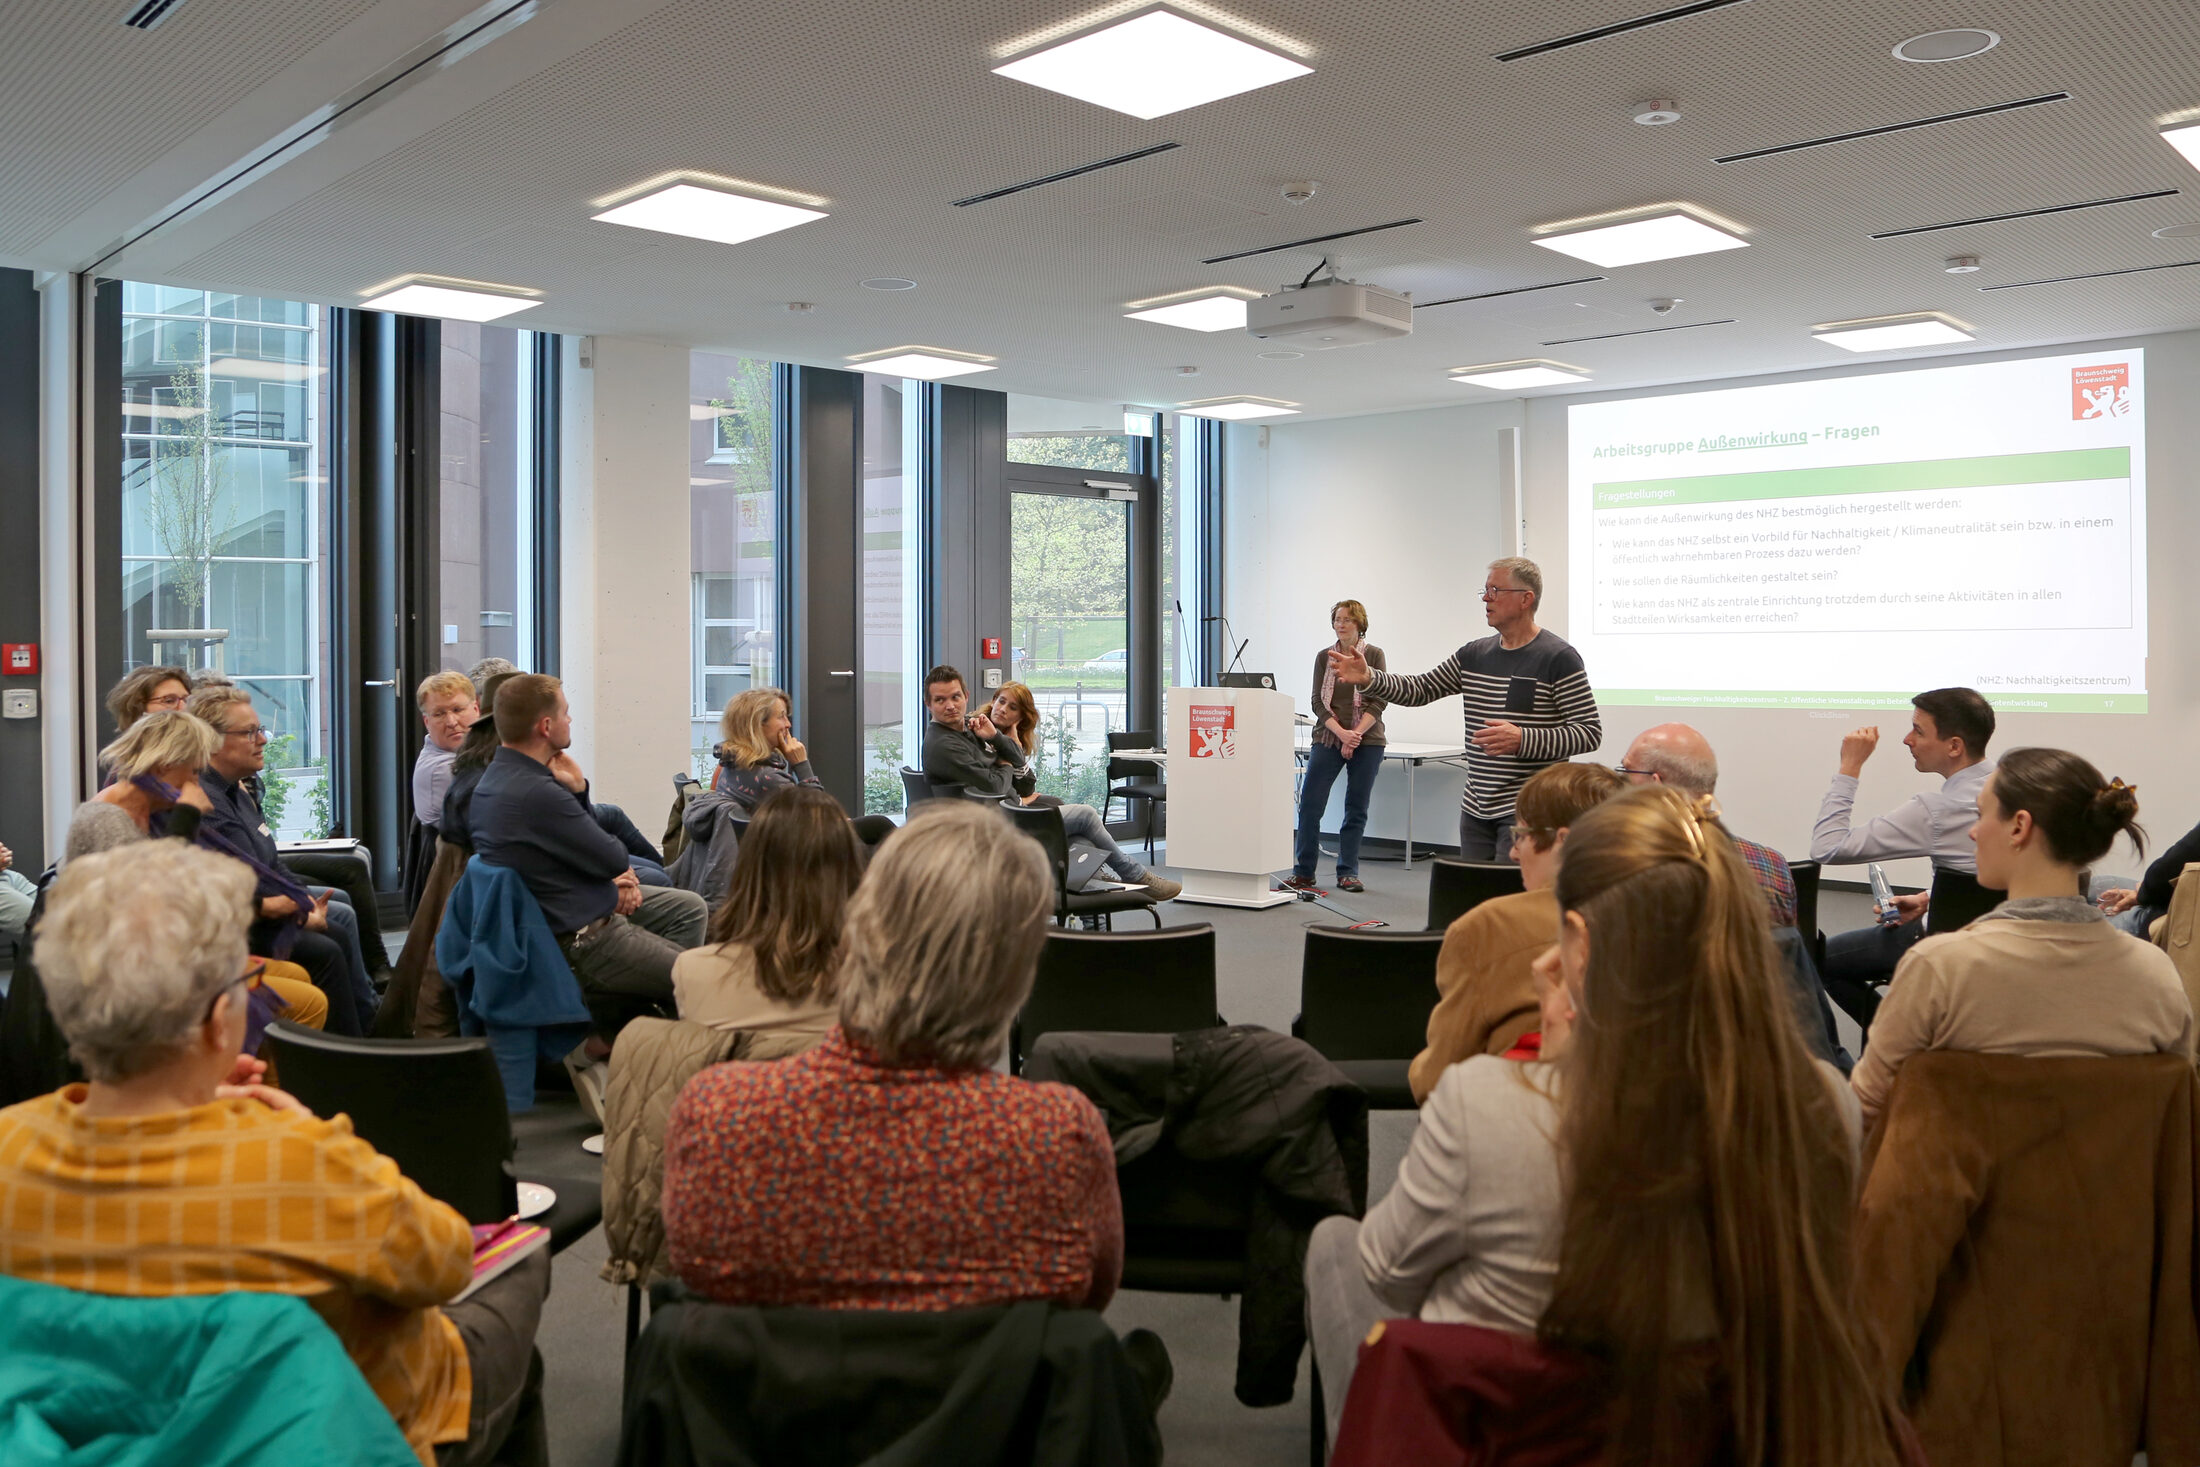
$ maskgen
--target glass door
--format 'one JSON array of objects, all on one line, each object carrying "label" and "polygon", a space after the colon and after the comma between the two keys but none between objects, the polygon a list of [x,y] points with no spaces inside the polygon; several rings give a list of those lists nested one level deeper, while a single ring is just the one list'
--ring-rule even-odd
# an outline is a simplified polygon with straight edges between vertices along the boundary
[{"label": "glass door", "polygon": [[[1150,494],[1150,480],[1127,474],[1120,489],[1048,484],[1012,476],[1009,481],[1011,517],[1009,678],[1029,686],[1037,706],[1040,741],[1034,760],[1040,790],[1071,802],[1101,807],[1107,786],[1108,735],[1130,729],[1131,689],[1151,671],[1139,665],[1131,626],[1134,513],[1141,490]],[[974,704],[991,698],[990,690],[973,689]]]}]

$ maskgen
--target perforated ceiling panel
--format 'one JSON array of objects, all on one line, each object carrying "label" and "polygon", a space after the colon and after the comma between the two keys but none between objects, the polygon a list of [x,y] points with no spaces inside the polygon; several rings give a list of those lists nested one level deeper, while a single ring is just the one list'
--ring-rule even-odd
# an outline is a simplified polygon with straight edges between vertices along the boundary
[{"label": "perforated ceiling panel", "polygon": [[[1826,365],[1848,358],[1808,339],[1813,322],[1933,308],[1973,323],[1987,349],[2200,324],[2200,269],[1981,295],[1979,285],[2200,257],[2200,241],[2154,239],[2151,229],[2200,216],[2200,175],[2155,136],[2160,122],[2200,106],[2200,5],[2174,0],[2079,8],[2053,0],[1998,0],[1958,18],[2002,31],[2002,45],[1966,62],[1918,67],[1889,56],[1897,41],[1950,20],[1928,0],[1763,0],[1506,64],[1495,53],[1654,8],[1634,0],[1550,0],[1533,6],[1434,0],[1351,8],[1317,0],[1232,0],[1244,17],[1298,47],[1313,75],[1146,122],[990,74],[1015,40],[1099,14],[1025,0],[919,7],[806,1],[730,12],[719,0],[672,0],[605,34],[602,12],[565,0],[431,85],[468,90],[448,121],[409,139],[398,115],[380,155],[319,177],[314,159],[190,229],[153,237],[124,258],[144,277],[247,286],[339,303],[409,270],[503,282],[545,292],[527,323],[547,329],[626,334],[823,364],[912,341],[998,356],[986,385],[1074,400],[1162,403],[1248,391],[1339,414],[1461,400],[1443,368],[1545,353],[1542,342],[1733,318],[1735,325],[1584,342],[1565,351],[1604,387]],[[1237,333],[1201,335],[1121,318],[1124,303],[1213,283],[1269,289],[1317,264],[1320,250],[1297,250],[1209,267],[1200,258],[1414,215],[1425,222],[1335,246],[1343,270],[1434,299],[1600,273],[1532,243],[1534,226],[1680,198],[1744,227],[1751,249],[1605,271],[1604,282],[1423,311],[1411,339],[1266,362],[1267,344]],[[590,222],[591,202],[673,169],[702,170],[826,197],[831,218],[739,246],[711,245]],[[1716,156],[2052,92],[2072,93],[2057,104],[1721,166]],[[2182,194],[2138,203],[1879,242],[1874,231],[2162,187]],[[966,209],[954,199],[1169,140],[1181,149]],[[1630,103],[1675,97],[1684,120],[1667,128],[1634,125]],[[884,274],[917,280],[918,290],[885,296],[857,283]],[[1979,253],[1981,275],[1947,276],[1942,259]],[[1285,203],[1284,186],[1308,178],[1321,184],[1310,203]],[[1670,317],[1650,314],[1655,297],[1685,300]]]}]

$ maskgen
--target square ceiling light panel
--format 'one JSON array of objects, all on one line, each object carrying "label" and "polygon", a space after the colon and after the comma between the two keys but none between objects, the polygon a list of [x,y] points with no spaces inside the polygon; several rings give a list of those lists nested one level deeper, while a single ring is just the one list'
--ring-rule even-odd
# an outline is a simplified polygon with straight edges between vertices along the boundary
[{"label": "square ceiling light panel", "polygon": [[1166,10],[1154,10],[1040,50],[993,69],[998,74],[1144,119],[1159,117],[1311,73],[1310,66]]},{"label": "square ceiling light panel", "polygon": [[1941,317],[1927,316],[1901,319],[1838,323],[1813,328],[1814,339],[1854,352],[1876,352],[1970,341],[1975,339],[1972,333]]},{"label": "square ceiling light panel", "polygon": [[1251,398],[1233,398],[1181,405],[1179,411],[1185,415],[1233,421],[1238,421],[1297,414],[1300,410],[1297,406],[1270,400]]},{"label": "square ceiling light panel", "polygon": [[1234,295],[1214,294],[1127,313],[1128,319],[1146,321],[1201,332],[1214,332],[1246,328],[1246,300]]},{"label": "square ceiling light panel", "polygon": [[888,354],[849,359],[852,366],[861,371],[886,376],[933,380],[994,370],[990,358],[946,354],[937,350],[920,347],[899,348]]},{"label": "square ceiling light panel", "polygon": [[415,283],[400,287],[363,301],[360,308],[428,318],[486,322],[535,307],[540,301],[513,295],[474,291]]},{"label": "square ceiling light panel", "polygon": [[1589,375],[1581,369],[1539,359],[1456,369],[1451,374],[1451,381],[1502,391],[1517,390],[1589,381]]},{"label": "square ceiling light panel", "polygon": [[1747,247],[1747,241],[1685,212],[1675,211],[1624,222],[1549,235],[1532,240],[1539,246],[1609,268]]},{"label": "square ceiling light panel", "polygon": [[2161,136],[2195,167],[2200,169],[2200,123],[2186,123],[2162,130]]},{"label": "square ceiling light panel", "polygon": [[827,217],[821,210],[685,183],[677,183],[591,216],[594,220],[728,244],[739,243]]}]

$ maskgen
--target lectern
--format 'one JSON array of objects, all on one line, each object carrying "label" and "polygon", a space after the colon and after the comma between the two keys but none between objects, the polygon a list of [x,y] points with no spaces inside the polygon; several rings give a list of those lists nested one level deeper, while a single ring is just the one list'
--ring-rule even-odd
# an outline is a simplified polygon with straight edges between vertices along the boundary
[{"label": "lectern", "polygon": [[1203,687],[1169,689],[1167,700],[1169,821],[1169,864],[1179,872],[1184,889],[1178,901],[1253,908],[1281,905],[1295,898],[1272,888],[1271,873],[1289,868],[1293,858],[1295,767],[1292,704],[1286,693],[1260,688]]}]

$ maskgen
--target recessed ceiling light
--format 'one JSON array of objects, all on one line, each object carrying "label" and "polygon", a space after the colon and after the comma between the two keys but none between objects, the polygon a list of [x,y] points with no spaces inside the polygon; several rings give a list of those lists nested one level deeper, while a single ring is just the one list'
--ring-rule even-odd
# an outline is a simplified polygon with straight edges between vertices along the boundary
[{"label": "recessed ceiling light", "polygon": [[1536,238],[1537,245],[1608,268],[1747,247],[1747,241],[1679,210],[1622,222]]},{"label": "recessed ceiling light", "polygon": [[2189,122],[2163,129],[2161,136],[2183,156],[2193,166],[2200,167],[2200,123]]},{"label": "recessed ceiling light", "polygon": [[361,302],[360,308],[421,317],[486,322],[538,306],[540,301],[518,296],[415,283],[402,286]]},{"label": "recessed ceiling light", "polygon": [[1127,312],[1128,319],[1147,321],[1202,332],[1212,332],[1244,328],[1246,324],[1246,301],[1236,295],[1219,293],[1182,300],[1142,310]]},{"label": "recessed ceiling light", "polygon": [[1999,44],[2001,37],[1993,31],[1980,28],[1954,28],[1914,36],[1896,45],[1891,52],[1894,57],[1907,62],[1929,64],[1959,60],[1980,54]]},{"label": "recessed ceiling light", "polygon": [[591,216],[593,220],[733,245],[828,216],[821,210],[684,183],[677,183]]},{"label": "recessed ceiling light", "polygon": [[863,372],[928,380],[935,380],[993,370],[993,358],[921,346],[906,346],[849,358],[850,364]]},{"label": "recessed ceiling light", "polygon": [[1311,73],[1310,66],[1166,10],[1153,10],[1043,49],[993,69],[999,74],[1146,120]]},{"label": "recessed ceiling light", "polygon": [[1588,371],[1542,358],[1452,369],[1451,381],[1498,390],[1516,390],[1589,381]]},{"label": "recessed ceiling light", "polygon": [[863,288],[879,291],[893,292],[911,290],[917,288],[916,281],[892,277],[877,277],[864,280],[860,282]]},{"label": "recessed ceiling light", "polygon": [[1250,397],[1235,397],[1180,404],[1179,411],[1185,415],[1235,421],[1298,414],[1299,406],[1275,400]]},{"label": "recessed ceiling light", "polygon": [[1969,330],[1949,318],[1935,314],[1909,316],[1823,324],[1813,328],[1813,339],[1856,352],[1886,351],[1975,340]]},{"label": "recessed ceiling light", "polygon": [[1258,354],[1261,359],[1275,361],[1297,360],[1303,357],[1305,353],[1297,351],[1265,351]]}]

